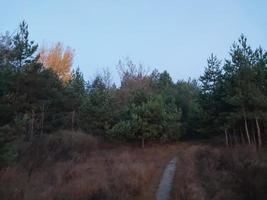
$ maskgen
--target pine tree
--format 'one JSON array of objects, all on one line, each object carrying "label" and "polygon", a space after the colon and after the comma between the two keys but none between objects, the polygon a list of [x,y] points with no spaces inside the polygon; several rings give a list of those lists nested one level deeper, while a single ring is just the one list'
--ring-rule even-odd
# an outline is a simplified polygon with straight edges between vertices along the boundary
[{"label": "pine tree", "polygon": [[220,91],[222,71],[221,66],[221,62],[216,56],[212,54],[210,58],[207,61],[207,67],[205,68],[204,75],[200,77],[201,89],[201,91],[199,101],[203,110],[204,110],[202,120],[202,126],[207,128],[202,128],[201,132],[209,133],[209,134],[213,133],[213,134],[219,132],[218,127],[218,110],[220,105],[220,101],[221,91]]},{"label": "pine tree", "polygon": [[24,65],[32,61],[34,57],[34,53],[35,53],[38,47],[38,45],[36,44],[34,44],[34,42],[29,40],[29,35],[28,26],[26,22],[24,21],[20,24],[19,29],[19,30],[16,34],[12,40],[12,65],[13,63],[15,67],[20,68]]}]

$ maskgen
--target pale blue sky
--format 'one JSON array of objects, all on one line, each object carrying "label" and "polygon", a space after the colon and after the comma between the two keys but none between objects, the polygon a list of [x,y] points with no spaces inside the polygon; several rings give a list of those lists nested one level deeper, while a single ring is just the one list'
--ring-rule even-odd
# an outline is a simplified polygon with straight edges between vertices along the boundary
[{"label": "pale blue sky", "polygon": [[1,4],[0,21],[0,32],[13,31],[24,18],[29,25],[31,38],[40,44],[60,41],[75,49],[75,66],[79,65],[88,80],[92,78],[99,69],[109,67],[114,73],[114,80],[118,80],[115,67],[119,59],[130,57],[134,62],[143,64],[151,69],[156,68],[160,71],[167,70],[172,76],[175,82],[177,79],[198,78],[202,73],[208,57],[213,52],[220,58],[225,58],[232,43],[243,33],[247,36],[250,44],[254,47],[261,45],[265,49],[267,41],[267,0],[198,0],[182,0],[85,0],[46,0],[42,1],[32,0],[0,0]]}]

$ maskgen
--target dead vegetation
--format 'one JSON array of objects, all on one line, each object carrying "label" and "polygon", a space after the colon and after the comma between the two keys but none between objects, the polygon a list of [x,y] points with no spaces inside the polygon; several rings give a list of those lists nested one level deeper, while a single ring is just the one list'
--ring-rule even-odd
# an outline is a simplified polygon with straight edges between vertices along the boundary
[{"label": "dead vegetation", "polygon": [[200,145],[195,145],[180,153],[179,158],[179,167],[177,169],[174,188],[172,193],[173,199],[180,200],[207,200],[211,199],[218,200],[232,199],[239,200],[258,200],[267,199],[267,159],[265,151],[257,152],[255,148],[251,147],[235,147],[230,149],[213,147]]},{"label": "dead vegetation", "polygon": [[0,199],[21,200],[34,200],[38,199],[53,200],[75,200],[92,199],[96,200],[115,199],[153,199],[156,188],[163,168],[170,158],[177,150],[177,145],[170,145],[166,144],[158,145],[151,145],[144,149],[138,147],[122,145],[108,145],[102,144],[91,136],[86,134],[62,131],[58,133],[48,136],[44,136],[37,138],[31,142],[22,142],[18,163],[16,166],[7,168],[2,170],[0,176]]}]

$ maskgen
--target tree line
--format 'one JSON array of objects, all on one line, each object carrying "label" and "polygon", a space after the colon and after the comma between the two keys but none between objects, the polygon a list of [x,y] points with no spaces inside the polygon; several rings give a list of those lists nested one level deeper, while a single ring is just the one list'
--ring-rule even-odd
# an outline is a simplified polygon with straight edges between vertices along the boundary
[{"label": "tree line", "polygon": [[117,65],[121,81],[119,87],[112,83],[110,71],[106,70],[99,74],[90,82],[85,80],[79,68],[71,71],[73,55],[73,49],[65,48],[60,42],[49,48],[38,48],[37,44],[29,39],[28,25],[23,21],[15,34],[2,34],[0,38],[0,128],[1,139],[0,143],[1,159],[5,160],[9,151],[8,144],[20,137],[30,141],[34,137],[46,134],[51,134],[60,129],[82,130],[88,133],[111,139],[126,141],[140,141],[144,148],[145,141],[164,141],[177,140],[184,137],[210,136],[224,134],[227,146],[237,143],[257,144],[260,148],[265,130],[266,112],[267,103],[266,99],[267,53],[260,47],[254,50],[247,44],[247,39],[242,35],[232,46],[230,50],[229,59],[222,61],[212,54],[208,60],[204,73],[199,80],[180,80],[175,83],[167,71],[159,72],[154,69],[151,73],[143,66],[134,64],[131,60],[120,61]]},{"label": "tree line", "polygon": [[260,47],[253,50],[247,42],[247,38],[243,35],[241,35],[237,42],[233,43],[229,53],[230,57],[223,62],[213,55],[208,60],[208,64],[205,70],[204,75],[200,77],[201,87],[201,91],[199,101],[204,111],[204,119],[203,124],[210,124],[202,127],[209,127],[208,133],[224,133],[227,147],[228,146],[234,143],[253,144],[261,148],[263,133],[265,132],[267,100],[267,52]]}]

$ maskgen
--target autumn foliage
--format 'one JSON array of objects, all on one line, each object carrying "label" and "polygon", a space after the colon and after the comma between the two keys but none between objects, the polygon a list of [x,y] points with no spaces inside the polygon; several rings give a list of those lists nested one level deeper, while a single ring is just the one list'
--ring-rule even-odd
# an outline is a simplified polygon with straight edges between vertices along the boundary
[{"label": "autumn foliage", "polygon": [[42,47],[39,51],[39,56],[40,54],[39,60],[44,66],[44,67],[52,70],[62,81],[66,83],[67,82],[71,79],[71,72],[73,61],[74,54],[74,50],[69,47],[64,47],[63,43],[57,42],[49,48]]}]

